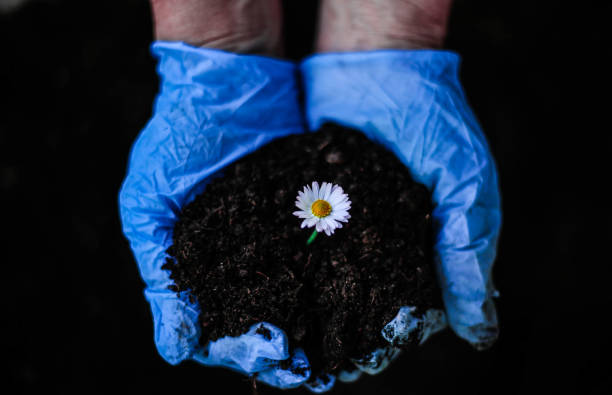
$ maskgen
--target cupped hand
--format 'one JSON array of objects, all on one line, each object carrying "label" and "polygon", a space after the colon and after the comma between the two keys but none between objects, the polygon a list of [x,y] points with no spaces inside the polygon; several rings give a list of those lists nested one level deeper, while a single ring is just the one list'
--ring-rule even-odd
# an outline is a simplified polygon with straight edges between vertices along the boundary
[{"label": "cupped hand", "polygon": [[[178,295],[167,288],[173,284],[168,272],[161,269],[167,258],[166,249],[172,244],[172,230],[182,207],[203,191],[211,176],[230,163],[260,147],[275,138],[304,131],[301,113],[298,103],[294,64],[256,56],[242,56],[214,50],[200,49],[183,44],[158,42],[153,47],[154,54],[159,57],[159,70],[162,84],[152,118],[136,140],[130,155],[128,171],[120,192],[119,201],[123,231],[129,240],[146,287],[145,294],[151,306],[154,323],[154,339],[160,355],[172,365],[190,358],[206,365],[224,366],[251,375],[256,373],[259,380],[281,388],[297,387],[308,379],[310,372],[308,361],[300,349],[290,354],[287,336],[282,330],[267,323],[257,324],[242,336],[221,338],[201,348],[198,317],[201,306],[191,304],[186,294]],[[257,330],[261,325],[267,330],[265,336]]]},{"label": "cupped hand", "polygon": [[[430,190],[434,206],[433,214],[435,238],[434,263],[441,288],[448,323],[455,333],[478,349],[491,347],[498,335],[497,317],[492,299],[497,293],[493,285],[491,275],[501,223],[501,211],[496,169],[485,138],[467,102],[458,78],[459,55],[446,51],[420,50],[383,50],[377,51],[315,55],[301,64],[306,95],[306,115],[310,129],[317,130],[324,122],[333,122],[362,131],[366,136],[388,148],[407,166],[415,180],[425,185]],[[371,357],[356,362],[361,371],[376,373],[398,354],[391,347],[373,353]],[[390,343],[401,344],[400,339],[410,335],[423,336],[422,332],[409,330],[415,317],[408,319],[410,307],[406,305],[393,322],[406,324],[396,326]],[[436,313],[424,320],[441,323],[440,314]],[[346,374],[348,380],[357,376]],[[434,324],[439,329],[443,324]]]}]

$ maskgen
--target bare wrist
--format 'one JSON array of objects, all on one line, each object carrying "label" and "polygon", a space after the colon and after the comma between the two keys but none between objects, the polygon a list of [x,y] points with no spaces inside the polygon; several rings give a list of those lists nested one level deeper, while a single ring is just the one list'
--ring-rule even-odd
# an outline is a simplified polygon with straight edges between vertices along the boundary
[{"label": "bare wrist", "polygon": [[253,53],[271,55],[280,55],[281,45],[281,13],[279,0],[150,0],[155,24],[155,36],[156,40],[173,41],[182,41],[194,46],[211,48],[240,53]]},{"label": "bare wrist", "polygon": [[321,4],[317,42],[317,52],[357,51],[380,49],[408,49],[439,48],[443,46],[452,0],[323,0]]}]

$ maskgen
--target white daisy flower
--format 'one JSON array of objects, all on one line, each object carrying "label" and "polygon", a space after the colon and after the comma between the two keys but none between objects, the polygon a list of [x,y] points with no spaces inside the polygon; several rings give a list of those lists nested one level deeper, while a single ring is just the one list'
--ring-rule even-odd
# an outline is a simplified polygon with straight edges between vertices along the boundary
[{"label": "white daisy flower", "polygon": [[311,186],[305,186],[303,191],[299,191],[295,205],[300,209],[292,214],[304,219],[300,228],[316,226],[316,232],[324,232],[329,236],[334,233],[335,229],[343,227],[340,222],[347,222],[350,217],[348,211],[352,204],[340,186],[325,182],[323,182],[320,188],[318,182],[314,181]]}]

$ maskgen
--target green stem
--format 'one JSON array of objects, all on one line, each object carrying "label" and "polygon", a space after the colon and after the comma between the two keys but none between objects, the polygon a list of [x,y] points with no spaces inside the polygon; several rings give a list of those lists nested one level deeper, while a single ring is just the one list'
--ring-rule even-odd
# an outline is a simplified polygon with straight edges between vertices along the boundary
[{"label": "green stem", "polygon": [[305,244],[309,245],[313,242],[316,237],[318,233],[315,229],[307,241],[307,243]]}]

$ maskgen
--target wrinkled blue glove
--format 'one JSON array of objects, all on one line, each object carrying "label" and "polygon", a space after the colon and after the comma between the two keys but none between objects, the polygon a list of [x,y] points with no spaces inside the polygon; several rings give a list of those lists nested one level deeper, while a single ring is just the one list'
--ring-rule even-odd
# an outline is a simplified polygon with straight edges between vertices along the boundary
[{"label": "wrinkled blue glove", "polygon": [[[459,56],[451,52],[427,50],[403,51],[397,49],[367,52],[315,55],[301,64],[306,96],[306,117],[311,130],[317,130],[325,122],[330,121],[362,131],[366,136],[391,150],[407,166],[415,180],[425,185],[432,192],[435,239],[435,263],[446,312],[431,310],[422,318],[411,317],[411,306],[403,307],[396,317],[381,332],[391,345],[355,362],[359,369],[354,372],[341,372],[338,378],[343,381],[354,381],[362,371],[372,374],[380,372],[399,352],[394,346],[404,344],[413,335],[421,342],[448,323],[455,333],[478,349],[485,349],[495,341],[498,334],[497,318],[492,298],[498,295],[492,283],[491,274],[501,222],[501,212],[496,170],[484,136],[467,102],[458,79]],[[331,385],[320,387],[320,392],[330,389]]]},{"label": "wrinkled blue glove", "polygon": [[[199,306],[191,304],[185,294],[179,297],[167,287],[173,283],[167,271],[160,269],[167,257],[165,250],[172,244],[172,230],[182,207],[202,192],[211,175],[237,159],[255,150],[275,138],[303,131],[303,120],[298,102],[298,88],[296,84],[296,66],[292,63],[256,56],[242,56],[219,51],[196,48],[180,43],[157,42],[151,48],[159,60],[159,72],[162,84],[152,118],[136,140],[131,152],[127,174],[120,192],[119,201],[123,230],[130,243],[146,286],[145,295],[150,304],[154,321],[154,339],[159,352],[164,359],[173,365],[190,358],[206,365],[224,366],[248,374],[257,373],[258,380],[280,388],[298,387],[309,378],[310,372],[308,361],[301,350],[296,350],[290,356],[287,336],[282,330],[266,323],[262,323],[269,331],[269,337],[257,333],[258,323],[247,333],[236,338],[226,337],[199,347],[200,328],[198,322]],[[291,363],[279,367],[279,361],[291,358]],[[294,367],[303,368],[303,374],[291,373]]]}]

